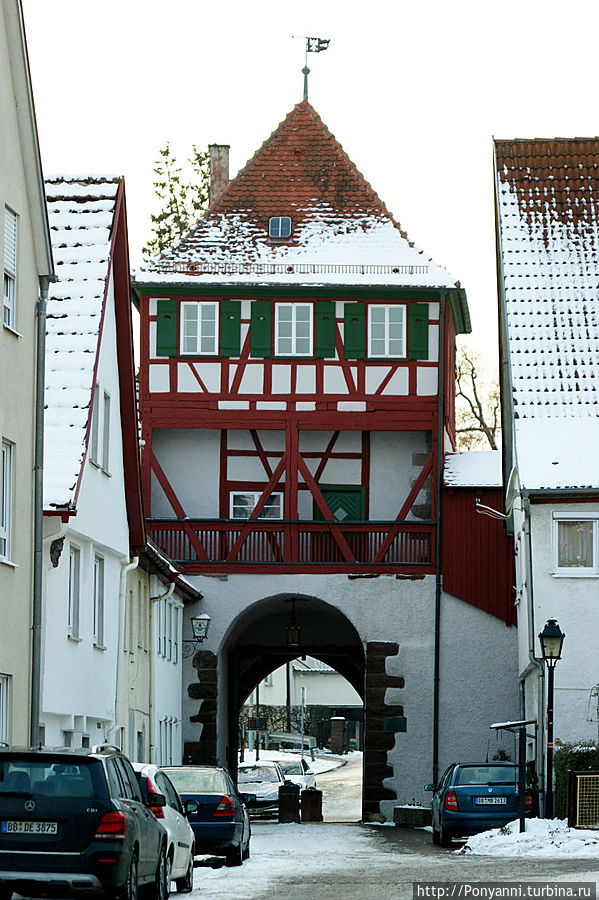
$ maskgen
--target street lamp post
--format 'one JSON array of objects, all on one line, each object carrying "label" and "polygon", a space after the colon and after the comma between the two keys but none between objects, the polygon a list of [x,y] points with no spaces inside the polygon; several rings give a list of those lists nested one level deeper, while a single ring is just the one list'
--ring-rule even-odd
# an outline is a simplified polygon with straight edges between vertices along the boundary
[{"label": "street lamp post", "polygon": [[544,629],[539,635],[543,660],[547,667],[548,676],[547,695],[547,742],[546,765],[545,808],[545,818],[553,819],[553,726],[554,704],[554,671],[556,663],[561,657],[561,652],[565,635],[561,630],[556,619],[549,619],[546,623]]}]

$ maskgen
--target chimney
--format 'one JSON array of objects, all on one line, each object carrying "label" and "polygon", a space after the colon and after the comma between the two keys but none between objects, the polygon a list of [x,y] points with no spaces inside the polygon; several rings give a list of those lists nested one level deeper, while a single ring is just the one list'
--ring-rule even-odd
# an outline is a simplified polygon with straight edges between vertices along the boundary
[{"label": "chimney", "polygon": [[229,153],[230,145],[209,144],[210,164],[209,204],[211,207],[224,191],[229,182]]}]

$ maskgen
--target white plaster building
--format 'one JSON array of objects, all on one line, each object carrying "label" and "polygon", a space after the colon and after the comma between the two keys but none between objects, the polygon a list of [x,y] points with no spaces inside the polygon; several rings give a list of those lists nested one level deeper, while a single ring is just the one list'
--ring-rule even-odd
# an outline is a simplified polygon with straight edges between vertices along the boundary
[{"label": "white plaster building", "polygon": [[511,510],[516,557],[520,676],[523,694],[522,714],[539,722],[538,746],[528,746],[542,779],[544,769],[546,689],[538,635],[548,619],[556,619],[566,635],[562,657],[555,670],[554,737],[562,742],[598,738],[597,686],[599,682],[599,471],[599,232],[599,139],[496,140],[495,149],[500,310],[500,344],[503,405],[504,481]]},{"label": "white plaster building", "polygon": [[0,622],[0,740],[24,745],[30,741],[32,603],[34,592],[34,557],[36,510],[41,516],[41,489],[36,503],[34,472],[36,460],[36,424],[42,425],[43,403],[37,408],[37,354],[38,324],[43,339],[45,299],[40,305],[39,296],[45,296],[53,265],[23,20],[20,0],[4,0],[0,9],[0,116],[2,137],[0,141],[0,256],[3,273],[3,307],[0,335]]}]

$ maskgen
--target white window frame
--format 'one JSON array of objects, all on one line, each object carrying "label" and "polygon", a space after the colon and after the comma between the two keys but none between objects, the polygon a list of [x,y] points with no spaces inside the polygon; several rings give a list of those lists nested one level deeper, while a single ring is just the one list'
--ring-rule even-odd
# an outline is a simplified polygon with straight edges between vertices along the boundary
[{"label": "white window frame", "polygon": [[[387,358],[398,359],[404,359],[406,356],[406,335],[407,317],[405,304],[390,304],[386,305],[376,304],[368,304],[368,358],[375,359],[383,359]],[[374,310],[385,310],[385,351],[382,353],[374,353],[372,350],[372,314]],[[389,349],[389,315],[391,309],[402,311],[402,344],[401,353],[391,353]]]},{"label": "white window frame", "polygon": [[99,407],[100,399],[100,386],[96,382],[94,390],[91,425],[90,446],[90,460],[95,466],[100,467],[99,442],[100,411]]},{"label": "white window frame", "polygon": [[[269,237],[276,239],[283,240],[291,237],[292,229],[292,221],[290,216],[276,216],[269,219]],[[283,222],[289,223],[288,227],[289,229],[286,234],[281,234]]]},{"label": "white window frame", "polygon": [[17,276],[18,242],[18,215],[7,206],[4,207],[4,268],[3,289],[3,325],[15,331],[16,323],[16,298]]},{"label": "white window frame", "polygon": [[106,475],[110,475],[110,430],[111,408],[111,397],[109,391],[103,390],[102,429],[102,459],[101,466],[102,470]]},{"label": "white window frame", "polygon": [[[180,322],[180,355],[205,356],[217,356],[219,347],[219,328],[220,328],[218,304],[213,302],[185,301],[181,303]],[[206,308],[213,308],[215,324],[212,346],[209,350],[201,350],[202,337],[208,337],[202,334],[202,310]],[[194,309],[197,313],[196,322],[195,343],[193,347],[186,346],[184,329],[187,309]]]},{"label": "white window frame", "polygon": [[14,444],[6,439],[2,439],[0,479],[0,560],[10,561],[12,556],[13,520],[14,502],[14,468],[15,459]]},{"label": "white window frame", "polygon": [[99,555],[95,555],[94,560],[94,584],[93,607],[93,635],[94,643],[99,649],[104,649],[105,587],[105,558]]},{"label": "white window frame", "polygon": [[11,676],[6,674],[0,674],[0,740],[9,743],[10,724]]},{"label": "white window frame", "polygon": [[[553,576],[558,577],[578,578],[583,577],[599,577],[599,512],[553,512]],[[566,523],[580,522],[592,522],[593,526],[592,542],[593,566],[583,566],[577,567],[559,566],[559,523]]]},{"label": "white window frame", "polygon": [[[241,522],[248,521],[249,517],[245,518],[240,516],[234,516],[235,498],[241,496],[253,496],[253,505],[249,515],[257,505],[262,494],[262,491],[253,491],[232,491],[230,494],[230,519]],[[274,497],[279,498],[279,515],[263,516],[264,508],[257,521],[279,520],[283,520],[284,511],[283,492],[277,492],[273,491],[269,497],[269,501]],[[268,508],[273,510],[273,507]]]},{"label": "white window frame", "polygon": [[[284,357],[312,357],[314,350],[314,306],[310,303],[275,303],[275,356]],[[309,309],[309,319],[310,333],[309,337],[310,345],[308,351],[299,351],[297,348],[297,314],[299,309]],[[280,314],[283,309],[291,309],[292,313],[291,322],[291,337],[292,347],[291,351],[284,352],[279,348],[280,340],[279,332],[280,320]]]},{"label": "white window frame", "polygon": [[67,620],[69,637],[78,640],[79,636],[80,595],[81,593],[81,552],[80,548],[74,545],[70,545],[69,552],[69,570],[68,593],[68,616]]}]

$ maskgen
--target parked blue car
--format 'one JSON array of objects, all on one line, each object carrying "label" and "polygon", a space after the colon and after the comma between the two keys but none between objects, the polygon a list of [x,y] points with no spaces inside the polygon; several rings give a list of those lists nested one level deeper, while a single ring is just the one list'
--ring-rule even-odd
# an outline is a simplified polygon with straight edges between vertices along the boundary
[{"label": "parked blue car", "polygon": [[[515,764],[508,762],[492,762],[488,763],[454,763],[448,767],[437,786],[429,784],[423,789],[433,791],[431,806],[432,828],[432,842],[445,847],[451,846],[452,838],[471,835],[496,827],[501,827],[519,816],[518,799],[518,770]],[[525,793],[525,809],[527,817],[532,815],[534,799],[532,791],[527,789]]]},{"label": "parked blue car", "polygon": [[162,766],[184,803],[189,800],[197,801],[198,811],[188,813],[188,819],[195,836],[195,853],[225,856],[227,866],[237,866],[250,857],[250,844],[251,830],[249,816],[243,801],[256,799],[254,795],[240,795],[228,771],[221,767],[197,766]]}]

